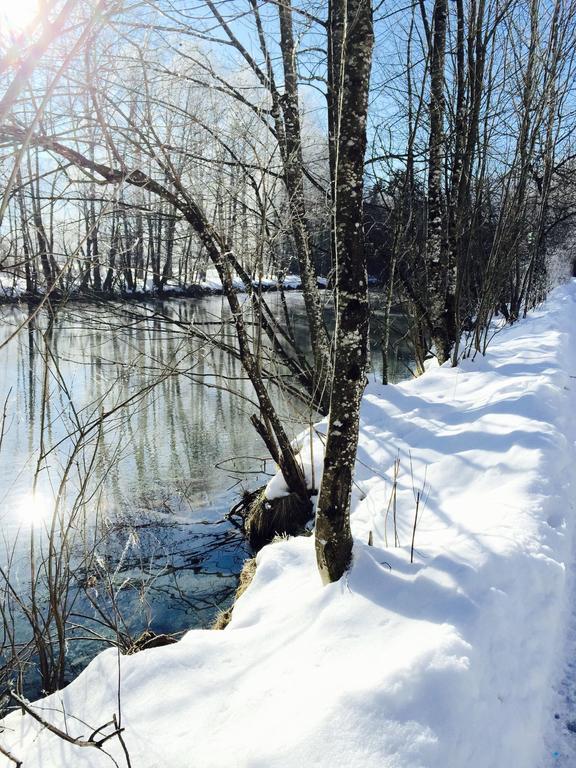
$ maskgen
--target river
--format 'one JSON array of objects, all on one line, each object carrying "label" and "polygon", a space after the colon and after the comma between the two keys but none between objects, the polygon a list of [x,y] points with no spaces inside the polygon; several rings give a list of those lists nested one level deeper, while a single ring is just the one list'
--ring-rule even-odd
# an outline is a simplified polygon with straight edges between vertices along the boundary
[{"label": "river", "polygon": [[[192,337],[187,329],[190,320],[223,343],[232,342],[228,309],[222,296],[149,303],[128,307],[73,302],[54,311],[16,306],[0,308],[0,407],[5,413],[0,444],[0,517],[3,535],[2,567],[8,578],[0,586],[0,606],[11,611],[20,649],[30,637],[29,623],[9,581],[16,583],[22,603],[29,599],[30,545],[34,546],[39,592],[48,576],[46,562],[66,554],[73,564],[70,582],[59,596],[70,628],[66,641],[66,677],[74,676],[104,644],[118,636],[135,638],[146,627],[160,633],[210,625],[219,610],[228,607],[247,551],[240,533],[223,518],[244,487],[254,487],[266,478],[265,448],[249,422],[254,395],[235,358],[209,343]],[[316,416],[280,392],[274,394],[290,435],[295,436]],[[302,295],[296,292],[287,295],[296,336],[306,344]],[[407,376],[406,351],[402,348],[388,361],[394,379]],[[374,376],[380,376],[379,339],[373,339]],[[14,653],[14,643],[4,628],[4,658]],[[274,312],[280,312],[279,294],[266,295]],[[42,686],[31,676],[32,690]]]}]

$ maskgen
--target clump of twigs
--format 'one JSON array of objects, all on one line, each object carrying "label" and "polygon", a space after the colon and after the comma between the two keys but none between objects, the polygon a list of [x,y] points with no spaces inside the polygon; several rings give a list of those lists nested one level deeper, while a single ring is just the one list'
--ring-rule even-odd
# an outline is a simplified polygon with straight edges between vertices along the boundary
[{"label": "clump of twigs", "polygon": [[277,535],[298,535],[304,532],[306,524],[312,519],[313,507],[310,498],[303,498],[298,494],[292,493],[269,500],[262,492],[253,499],[245,519],[245,532],[252,550],[257,552],[264,546],[272,541]]},{"label": "clump of twigs", "polygon": [[246,590],[252,581],[256,572],[256,557],[245,560],[239,579],[239,584],[236,591],[233,603],[226,611],[220,612],[214,623],[212,628],[218,630],[224,629],[230,622],[235,603]]},{"label": "clump of twigs", "polygon": [[[388,547],[388,519],[392,513],[394,540],[394,547],[400,547],[400,541],[398,531],[398,482],[400,470],[400,458],[397,454],[392,467],[392,487],[386,510],[384,517],[384,534],[385,546]],[[415,504],[410,545],[410,562],[414,563],[414,554],[417,529],[421,514],[426,501],[428,491],[427,486],[427,467],[425,468],[423,480],[421,485],[417,487],[415,479],[411,452],[409,458],[412,489]],[[370,530],[368,544],[372,546],[373,540],[372,531]]]},{"label": "clump of twigs", "polygon": [[426,487],[427,469],[425,466],[423,479],[421,487],[416,487],[414,476],[411,453],[410,456],[410,467],[413,493],[415,504],[415,510],[412,531],[410,555],[410,562],[414,563],[414,552],[416,532],[420,514],[426,501],[427,491]]},{"label": "clump of twigs", "polygon": [[231,508],[226,517],[230,522],[244,534],[246,533],[246,522],[252,507],[263,494],[266,486],[261,486],[252,491],[244,490],[238,502]]},{"label": "clump of twigs", "polygon": [[397,525],[397,493],[398,479],[400,467],[400,459],[398,454],[394,461],[393,468],[393,476],[392,489],[385,515],[384,528],[385,546],[388,547],[388,537],[387,533],[388,527],[388,520],[390,512],[392,510],[393,518],[394,544],[395,548],[399,546],[399,541]]},{"label": "clump of twigs", "polygon": [[129,655],[153,648],[163,647],[178,642],[177,638],[171,634],[161,633],[156,633],[149,629],[147,629],[136,639],[130,648],[125,652]]}]

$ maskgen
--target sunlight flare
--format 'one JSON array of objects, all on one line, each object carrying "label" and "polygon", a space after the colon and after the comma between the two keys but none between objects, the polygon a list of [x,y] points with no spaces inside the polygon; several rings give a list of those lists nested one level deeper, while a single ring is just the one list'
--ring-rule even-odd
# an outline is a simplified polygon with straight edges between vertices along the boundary
[{"label": "sunlight flare", "polygon": [[7,30],[13,32],[20,32],[26,29],[35,19],[39,11],[39,0],[0,0],[0,29]]},{"label": "sunlight flare", "polygon": [[24,495],[20,500],[18,504],[18,516],[21,521],[27,523],[34,525],[40,524],[49,518],[53,508],[53,504],[49,498],[44,494],[37,492],[35,493],[31,492]]}]

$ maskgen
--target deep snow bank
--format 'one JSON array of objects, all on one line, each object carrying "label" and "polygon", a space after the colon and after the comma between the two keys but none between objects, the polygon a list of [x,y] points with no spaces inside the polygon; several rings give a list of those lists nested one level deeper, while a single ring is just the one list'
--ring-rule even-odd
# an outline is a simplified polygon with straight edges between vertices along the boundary
[{"label": "deep snow bank", "polygon": [[[231,624],[224,632],[190,631],[179,644],[121,659],[121,709],[133,768],[340,768],[538,768],[545,756],[543,735],[568,611],[568,581],[564,564],[571,557],[574,483],[573,411],[576,404],[576,285],[557,289],[544,308],[496,337],[486,359],[431,371],[417,381],[386,388],[371,385],[365,396],[353,527],[356,540],[353,569],[340,583],[323,588],[316,573],[312,538],[299,538],[270,545],[260,553],[255,581],[237,604]],[[107,721],[118,711],[117,656],[111,649],[98,656],[68,689],[35,705],[47,718],[77,737]],[[5,720],[1,741],[29,768],[109,766],[112,761],[93,750],[71,746],[39,728],[31,719],[15,713]],[[394,548],[393,511],[386,520],[395,457],[400,456],[396,511],[400,546]],[[415,563],[409,563],[415,492],[425,484],[424,502],[416,535]],[[114,739],[106,745],[121,766],[126,763]],[[371,530],[375,546],[366,546]]]}]

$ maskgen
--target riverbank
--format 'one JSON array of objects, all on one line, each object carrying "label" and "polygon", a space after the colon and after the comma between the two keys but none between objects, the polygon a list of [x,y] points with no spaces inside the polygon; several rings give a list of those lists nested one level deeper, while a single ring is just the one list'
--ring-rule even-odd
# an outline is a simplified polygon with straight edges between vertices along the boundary
[{"label": "riverbank", "polygon": [[[64,290],[55,287],[48,293],[52,302],[77,301],[87,302],[128,300],[133,301],[148,301],[152,299],[193,298],[223,295],[222,283],[217,277],[198,282],[181,285],[172,279],[157,287],[151,279],[146,280],[141,287],[129,290],[124,287],[96,292],[88,288],[81,289],[73,285]],[[25,282],[22,278],[11,278],[0,272],[0,306],[20,303],[39,304],[46,300],[47,292],[43,289],[33,291],[27,290]],[[301,290],[301,278],[297,275],[286,275],[281,282],[271,277],[252,281],[251,286],[255,291],[272,292],[281,290],[292,291]],[[246,292],[247,287],[241,279],[237,277],[233,279],[234,288],[238,293]],[[317,282],[319,289],[328,287],[328,278],[318,277]]]},{"label": "riverbank", "polygon": [[[102,653],[67,689],[33,706],[45,719],[74,736],[83,736],[120,714],[132,767],[227,768],[341,768],[541,768],[549,760],[563,760],[563,746],[554,747],[554,687],[561,678],[573,583],[566,566],[574,556],[576,356],[576,283],[557,289],[543,308],[496,335],[485,358],[465,362],[458,368],[435,368],[418,380],[387,387],[371,384],[364,399],[353,514],[354,564],[345,580],[322,588],[315,565],[312,537],[282,540],[261,550],[253,583],[236,604],[230,625],[223,632],[193,630],[177,644],[118,659],[114,649]],[[108,766],[111,760],[97,749],[81,748],[44,729],[30,717],[16,713],[5,719],[1,743],[29,768]],[[104,745],[120,766],[127,762],[116,736]],[[321,437],[314,440],[315,481],[319,480]],[[310,471],[310,446],[303,445],[302,455]],[[269,490],[282,492],[278,478]]]}]

